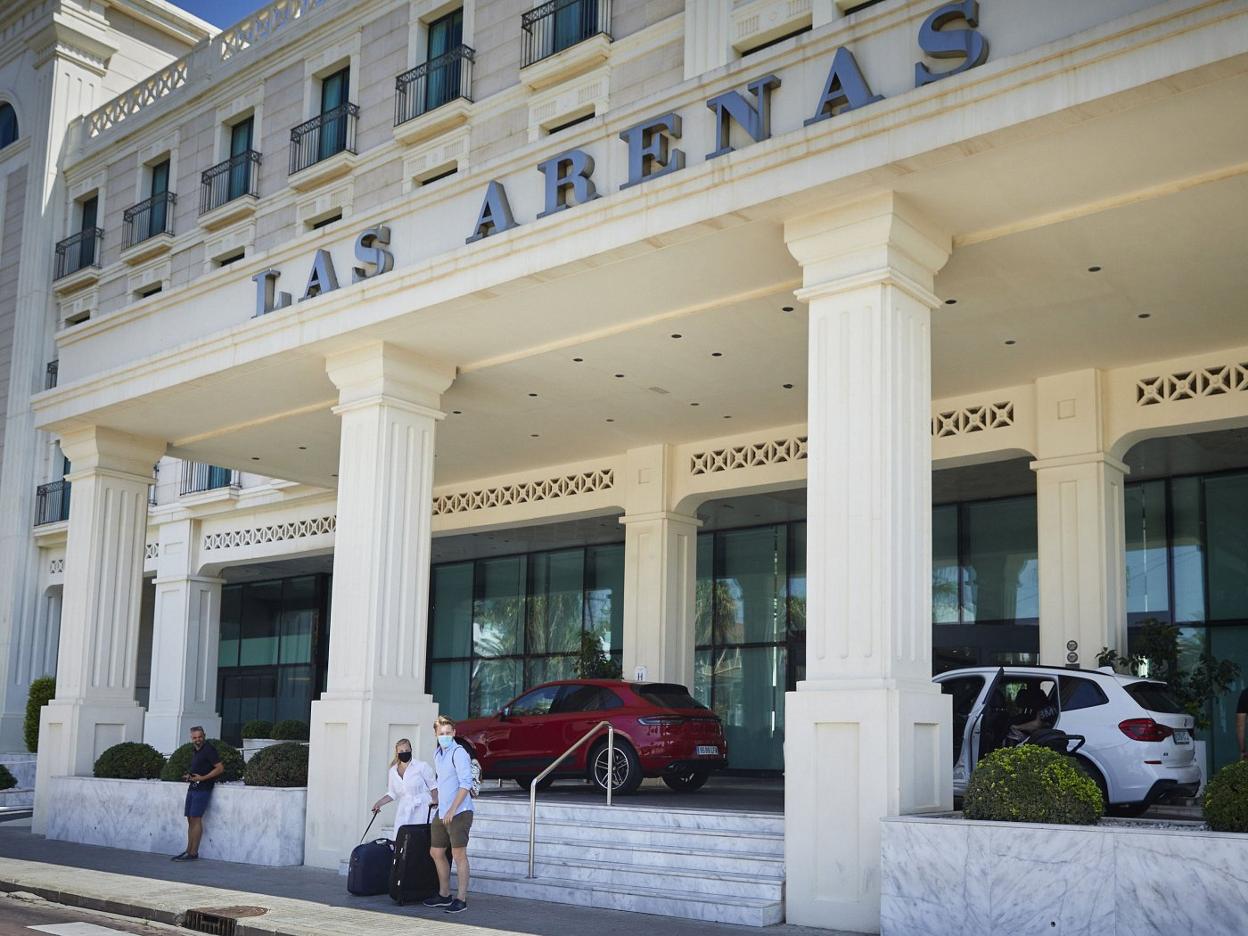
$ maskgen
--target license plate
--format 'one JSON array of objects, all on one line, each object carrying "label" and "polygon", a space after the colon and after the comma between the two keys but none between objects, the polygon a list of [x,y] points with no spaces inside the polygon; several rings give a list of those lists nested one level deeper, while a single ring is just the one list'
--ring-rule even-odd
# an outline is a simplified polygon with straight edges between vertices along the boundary
[{"label": "license plate", "polygon": [[699,745],[696,749],[696,754],[699,756],[719,756],[719,750],[718,746],[710,745]]},{"label": "license plate", "polygon": [[1174,739],[1176,744],[1185,744],[1190,743],[1191,737],[1188,730],[1176,729],[1174,732]]}]

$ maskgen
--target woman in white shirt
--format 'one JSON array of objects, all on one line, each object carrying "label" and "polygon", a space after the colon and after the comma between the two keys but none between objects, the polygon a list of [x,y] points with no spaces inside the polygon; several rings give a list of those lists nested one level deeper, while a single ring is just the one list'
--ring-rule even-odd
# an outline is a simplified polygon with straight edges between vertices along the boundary
[{"label": "woman in white shirt", "polygon": [[391,762],[388,774],[388,792],[373,805],[372,810],[375,814],[390,801],[397,804],[394,825],[396,830],[407,824],[424,824],[429,822],[430,808],[436,800],[436,779],[432,767],[424,761],[413,761],[411,742],[407,739],[400,739],[396,744],[394,757]]}]

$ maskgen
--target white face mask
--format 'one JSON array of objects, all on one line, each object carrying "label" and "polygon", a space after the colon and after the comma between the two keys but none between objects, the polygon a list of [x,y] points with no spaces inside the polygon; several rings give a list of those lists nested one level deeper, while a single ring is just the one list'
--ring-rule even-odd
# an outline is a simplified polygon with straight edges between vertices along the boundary
[{"label": "white face mask", "polygon": [[447,749],[454,744],[454,737],[451,735],[439,735],[437,739],[438,743],[443,750]]}]

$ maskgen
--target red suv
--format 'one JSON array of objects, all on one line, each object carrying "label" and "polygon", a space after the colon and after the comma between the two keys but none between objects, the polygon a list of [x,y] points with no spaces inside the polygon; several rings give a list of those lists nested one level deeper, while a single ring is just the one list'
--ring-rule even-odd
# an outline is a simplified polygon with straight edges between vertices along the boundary
[{"label": "red suv", "polygon": [[[705,783],[711,771],[727,766],[727,750],[721,720],[710,710],[694,700],[685,687],[676,684],[627,682],[618,680],[587,679],[552,682],[531,689],[504,707],[497,715],[458,722],[457,737],[480,761],[484,777],[513,779],[526,790],[534,778],[599,722],[608,721],[617,730],[613,790],[618,793],[632,793],[645,777],[661,777],[670,788],[680,791],[695,791]],[[569,757],[542,785],[559,778],[587,778],[605,792],[608,767],[607,734],[606,729]]]}]

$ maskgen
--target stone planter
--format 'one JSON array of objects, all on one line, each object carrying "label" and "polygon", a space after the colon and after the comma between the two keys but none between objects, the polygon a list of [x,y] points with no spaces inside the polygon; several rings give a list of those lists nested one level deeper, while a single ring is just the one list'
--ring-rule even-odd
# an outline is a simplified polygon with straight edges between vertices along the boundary
[{"label": "stone planter", "polygon": [[264,738],[244,738],[241,752],[245,763],[249,761],[256,752],[264,748],[278,744],[283,742],[276,739]]},{"label": "stone planter", "polygon": [[[183,815],[187,783],[139,780],[118,780],[63,776],[50,778],[51,791],[47,838],[118,848],[175,855],[185,849],[187,824]],[[247,787],[240,783],[217,784],[204,819],[205,834],[199,853],[204,858],[273,866],[301,865],[303,861],[306,788]]]},{"label": "stone planter", "polygon": [[1216,833],[1191,828],[1158,828],[1141,821],[1107,820],[1094,827],[970,821],[951,817],[890,817],[881,821],[881,934],[923,933],[932,936],[985,936],[1007,933],[1128,934],[1132,936],[1248,932],[1248,904],[1243,891],[1244,868],[1248,866],[1248,835]]}]

